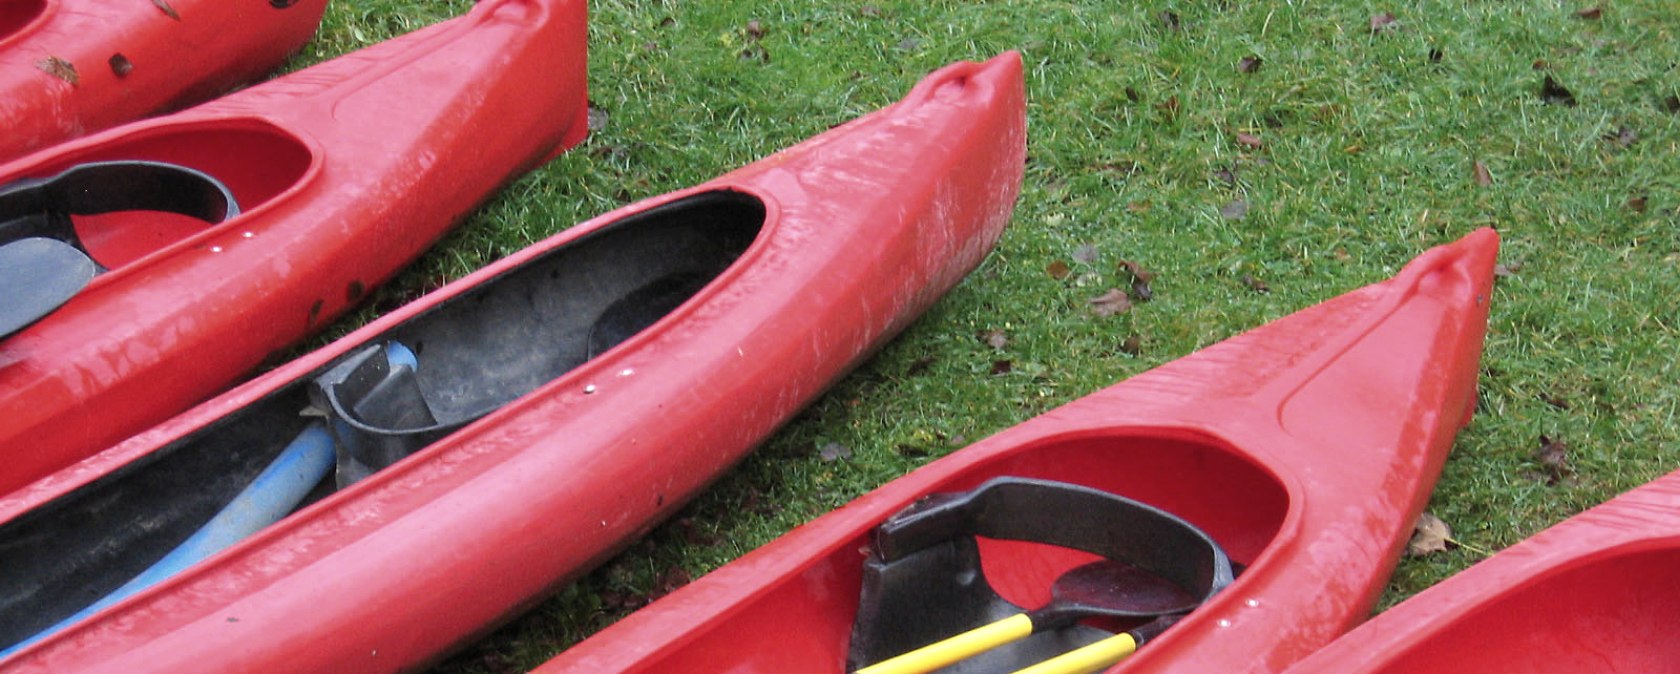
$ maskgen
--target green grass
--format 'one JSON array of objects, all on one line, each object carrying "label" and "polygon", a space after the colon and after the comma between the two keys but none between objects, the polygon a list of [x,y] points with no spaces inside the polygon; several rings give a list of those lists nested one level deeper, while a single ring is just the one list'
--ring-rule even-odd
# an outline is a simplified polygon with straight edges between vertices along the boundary
[{"label": "green grass", "polygon": [[[1031,159],[1012,227],[981,268],[903,336],[807,410],[679,517],[611,563],[439,667],[446,672],[521,672],[614,620],[659,585],[701,574],[902,473],[1011,424],[1256,325],[1389,275],[1419,251],[1485,225],[1502,231],[1504,264],[1516,271],[1496,286],[1476,419],[1461,435],[1430,505],[1471,546],[1494,551],[1680,464],[1674,360],[1680,316],[1680,117],[1669,100],[1680,93],[1680,11],[1668,0],[1622,0],[1593,21],[1575,16],[1590,3],[1528,2],[1090,2],[621,2],[592,2],[590,96],[607,120],[582,146],[514,184],[374,299],[383,309],[619,204],[697,183],[897,99],[920,76],[946,63],[1019,48],[1027,61]],[[299,66],[465,11],[468,2],[338,1]],[[1127,281],[1119,259],[1133,260],[1158,273],[1155,301],[1106,320],[1089,314],[1084,300]],[[1468,548],[1403,562],[1384,601],[1390,604],[1477,561]],[[1542,434],[1568,443],[1572,474],[1550,485],[1533,455]],[[1571,90],[1579,105],[1545,104],[1538,91],[1548,73]],[[824,462],[817,450],[830,442],[855,450],[849,460]],[[1222,218],[1220,208],[1239,198],[1250,206],[1242,220]],[[749,53],[751,20],[762,26],[764,59]],[[1072,277],[1057,281],[1044,271],[1056,260],[1072,266]],[[1370,18],[1387,10],[1398,22],[1373,35]],[[1001,351],[976,337],[994,329],[1009,336]],[[1073,260],[1084,244],[1101,255],[1093,264]],[[1237,133],[1258,135],[1262,150],[1238,144]],[[1263,61],[1252,73],[1236,67],[1248,55]],[[1265,281],[1269,294],[1245,286],[1244,275]],[[990,374],[997,359],[1013,361],[1011,373]],[[1475,163],[1485,164],[1492,184],[1475,181]],[[1613,140],[1624,126],[1636,137],[1626,145]],[[1135,356],[1120,346],[1133,336],[1142,347]]]}]

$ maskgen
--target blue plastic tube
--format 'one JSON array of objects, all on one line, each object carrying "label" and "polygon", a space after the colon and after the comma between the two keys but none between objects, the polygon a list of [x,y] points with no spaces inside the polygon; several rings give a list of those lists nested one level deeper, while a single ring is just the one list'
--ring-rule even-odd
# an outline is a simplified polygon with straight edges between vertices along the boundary
[{"label": "blue plastic tube", "polygon": [[[323,424],[316,421],[299,434],[260,475],[208,522],[180,545],[133,579],[79,612],[28,638],[0,651],[1,659],[148,587],[162,581],[276,522],[294,510],[335,465],[334,441]],[[386,344],[387,359],[391,367],[404,366],[414,369],[418,367],[416,355],[403,344],[393,341]]]},{"label": "blue plastic tube", "polygon": [[164,580],[215,553],[276,522],[292,511],[327,474],[335,464],[333,441],[323,424],[317,422],[312,424],[287,446],[275,460],[249,485],[208,522],[180,545],[140,574],[98,601],[54,625],[0,652],[3,658],[133,594]]}]

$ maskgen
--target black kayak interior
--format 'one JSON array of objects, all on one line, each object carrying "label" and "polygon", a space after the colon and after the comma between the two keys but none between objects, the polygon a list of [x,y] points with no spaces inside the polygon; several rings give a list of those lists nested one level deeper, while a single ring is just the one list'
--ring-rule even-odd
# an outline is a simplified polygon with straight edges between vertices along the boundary
[{"label": "black kayak interior", "polygon": [[[0,648],[28,639],[100,599],[153,565],[213,518],[309,426],[329,416],[338,466],[299,506],[318,500],[558,377],[651,326],[714,281],[751,246],[765,226],[763,202],[745,193],[720,190],[700,193],[620,219],[492,278],[391,328],[338,360],[191,434],[142,457],[84,486],[0,526]],[[412,353],[415,367],[397,366],[381,352],[393,341]]]}]

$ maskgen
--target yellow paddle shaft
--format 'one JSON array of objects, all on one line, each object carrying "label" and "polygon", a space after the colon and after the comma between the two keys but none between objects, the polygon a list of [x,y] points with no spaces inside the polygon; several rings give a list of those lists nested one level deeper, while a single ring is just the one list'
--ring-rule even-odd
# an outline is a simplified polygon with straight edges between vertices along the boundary
[{"label": "yellow paddle shaft", "polygon": [[1133,653],[1137,647],[1137,641],[1131,634],[1122,632],[1113,636],[1028,667],[1018,670],[1013,674],[1090,674],[1116,663]]},{"label": "yellow paddle shaft", "polygon": [[992,623],[857,670],[854,674],[925,674],[1002,645],[1030,636],[1033,631],[1033,623],[1027,614],[1022,613]]}]

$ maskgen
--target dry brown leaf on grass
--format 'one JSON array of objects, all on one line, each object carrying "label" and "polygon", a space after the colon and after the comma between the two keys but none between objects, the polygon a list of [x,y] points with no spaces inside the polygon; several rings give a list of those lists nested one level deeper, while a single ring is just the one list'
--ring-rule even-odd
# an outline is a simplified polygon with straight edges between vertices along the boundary
[{"label": "dry brown leaf on grass", "polygon": [[1046,272],[1050,277],[1056,280],[1065,280],[1071,273],[1071,269],[1064,261],[1056,260],[1047,265]]},{"label": "dry brown leaf on grass", "polygon": [[1101,317],[1107,317],[1128,311],[1133,306],[1130,297],[1124,292],[1118,289],[1110,289],[1103,294],[1087,301],[1093,313]]},{"label": "dry brown leaf on grass", "polygon": [[1393,28],[1396,22],[1396,16],[1389,12],[1385,12],[1372,16],[1369,23],[1369,29],[1372,34],[1376,34]]},{"label": "dry brown leaf on grass", "polygon": [[1485,187],[1491,186],[1493,181],[1491,174],[1486,164],[1479,160],[1473,161],[1473,171],[1474,181],[1478,186]]},{"label": "dry brown leaf on grass", "polygon": [[1542,434],[1538,439],[1540,446],[1533,455],[1545,470],[1546,481],[1548,485],[1556,485],[1571,475],[1573,470],[1569,462],[1569,447],[1565,441]]},{"label": "dry brown leaf on grass", "polygon": [[1147,302],[1153,299],[1153,292],[1151,284],[1156,275],[1135,261],[1127,260],[1121,260],[1119,264],[1126,272],[1132,276],[1131,291],[1132,297],[1141,302]]},{"label": "dry brown leaf on grass", "polygon": [[1543,80],[1539,95],[1543,103],[1570,107],[1577,106],[1577,101],[1573,93],[1551,76],[1547,75]]},{"label": "dry brown leaf on grass", "polygon": [[1448,544],[1452,542],[1452,531],[1444,521],[1428,512],[1423,512],[1419,517],[1415,525],[1414,532],[1407,546],[1406,555],[1414,557],[1422,557],[1448,550]]},{"label": "dry brown leaf on grass", "polygon": [[825,463],[831,463],[840,460],[849,459],[853,453],[850,448],[842,444],[835,442],[829,442],[820,449],[818,455],[820,460]]},{"label": "dry brown leaf on grass", "polygon": [[1125,338],[1119,346],[1120,351],[1129,355],[1134,356],[1140,355],[1141,351],[1141,338],[1137,335],[1133,334]]}]

